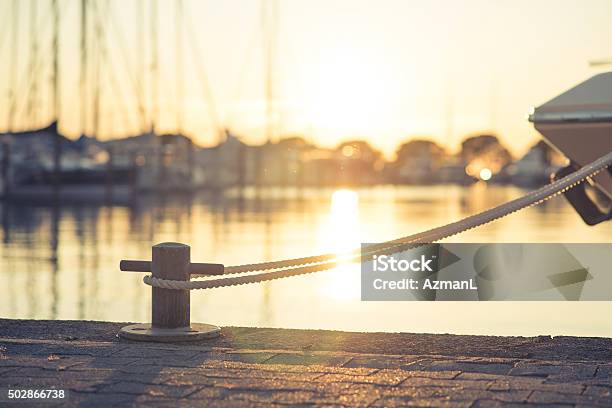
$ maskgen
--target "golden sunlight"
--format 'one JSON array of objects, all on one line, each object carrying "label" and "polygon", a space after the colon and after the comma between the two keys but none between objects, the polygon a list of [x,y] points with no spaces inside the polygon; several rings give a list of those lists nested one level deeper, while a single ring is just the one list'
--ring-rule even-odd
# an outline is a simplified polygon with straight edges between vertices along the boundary
[{"label": "golden sunlight", "polygon": [[[320,245],[323,251],[331,251],[339,256],[355,248],[359,247],[360,243],[359,200],[358,194],[354,191],[346,189],[338,189],[332,194],[331,199],[329,218],[324,224],[320,234]],[[326,275],[325,283],[321,286],[321,292],[326,296],[340,300],[353,299],[359,297],[360,277],[349,275],[359,271],[359,264],[348,263],[342,263],[331,273]]]},{"label": "golden sunlight", "polygon": [[357,192],[347,189],[340,189],[333,192],[331,197],[330,210],[327,218],[322,225],[318,235],[318,245],[320,251],[329,252],[333,252],[337,254],[343,254],[353,249],[358,246],[360,241],[359,208],[359,198]]},{"label": "golden sunlight", "polygon": [[312,89],[317,93],[311,97],[312,110],[310,116],[318,128],[340,132],[367,132],[377,130],[381,123],[388,121],[390,112],[389,90],[393,89],[389,72],[389,68],[375,51],[366,47],[357,47],[342,43],[332,45],[321,51],[321,62],[318,66],[318,73],[317,80]]},{"label": "golden sunlight", "polygon": [[339,189],[332,193],[330,215],[330,224],[333,229],[333,233],[336,237],[333,242],[335,251],[344,251],[352,249],[355,245],[359,243],[359,199],[358,194],[354,191],[346,189]]}]

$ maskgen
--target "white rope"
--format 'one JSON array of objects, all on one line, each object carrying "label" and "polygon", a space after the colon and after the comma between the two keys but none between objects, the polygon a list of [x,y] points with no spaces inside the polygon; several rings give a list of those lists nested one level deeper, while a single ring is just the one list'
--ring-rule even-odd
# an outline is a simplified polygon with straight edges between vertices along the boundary
[{"label": "white rope", "polygon": [[329,254],[263,263],[225,267],[225,274],[233,274],[276,269],[272,271],[238,276],[189,281],[179,281],[156,278],[150,275],[143,278],[145,284],[161,288],[182,290],[207,289],[267,281],[332,269],[342,262],[353,262],[359,260],[363,256],[368,256],[382,251],[397,250],[398,246],[433,243],[440,240],[491,222],[520,210],[543,202],[574,187],[597,174],[612,164],[612,151],[606,155],[555,182],[542,187],[529,193],[524,196],[455,222],[423,232],[370,246],[364,254],[359,248],[343,255]]}]

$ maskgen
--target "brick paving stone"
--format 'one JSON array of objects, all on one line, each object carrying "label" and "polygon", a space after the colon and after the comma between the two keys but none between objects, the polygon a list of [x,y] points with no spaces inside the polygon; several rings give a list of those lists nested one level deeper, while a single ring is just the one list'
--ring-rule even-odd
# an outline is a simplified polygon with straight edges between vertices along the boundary
[{"label": "brick paving stone", "polygon": [[0,368],[32,367],[43,367],[60,369],[64,369],[86,362],[86,359],[75,356],[59,356],[52,354],[48,355],[40,356],[18,356],[12,355],[3,360],[0,360]]},{"label": "brick paving stone", "polygon": [[[401,365],[400,367],[402,370],[411,371],[416,371],[429,370],[429,368],[433,360],[430,358],[421,358],[419,359],[413,360]],[[437,371],[441,371],[443,370],[439,370]]]},{"label": "brick paving stone", "polygon": [[385,397],[376,401],[372,406],[387,407],[443,407],[468,408],[472,406],[473,402],[471,401],[467,401],[453,400],[444,398],[416,399],[397,397]]},{"label": "brick paving stone", "polygon": [[262,371],[272,371],[282,373],[300,372],[301,373],[337,373],[357,375],[368,375],[380,371],[377,369],[366,367],[348,367],[350,368],[336,366],[312,365],[303,366],[299,365],[268,364],[257,364],[228,361],[210,360],[202,364],[202,367],[237,369],[248,369],[246,368],[256,369]]},{"label": "brick paving stone", "polygon": [[1,368],[0,366],[0,377],[3,376],[7,375],[10,373],[14,372],[17,368],[13,367],[9,367]]},{"label": "brick paving stone", "polygon": [[317,378],[316,381],[325,383],[334,382],[364,383],[370,384],[387,385],[395,386],[400,384],[407,378],[406,374],[398,370],[382,370],[374,374],[366,375],[335,374],[325,374]]},{"label": "brick paving stone", "polygon": [[47,380],[50,384],[55,380],[59,380],[67,382],[87,379],[88,380],[102,381],[112,375],[114,371],[103,370],[105,371],[95,370],[88,371],[84,377],[83,372],[68,370],[70,371],[59,371],[54,369],[50,369],[34,367],[27,367],[25,368],[18,369],[6,377],[8,377],[6,381],[14,381],[18,382],[28,380]]},{"label": "brick paving stone", "polygon": [[422,370],[420,371],[406,371],[406,375],[410,378],[419,378],[440,379],[453,379],[457,377],[462,373],[459,371],[426,371]]},{"label": "brick paving stone", "polygon": [[590,383],[594,381],[598,382],[600,379],[596,378],[595,375],[597,368],[596,366],[571,366],[563,368],[560,374],[555,375],[551,375],[547,377],[546,382],[551,383],[557,383],[564,384],[570,382],[579,380],[585,383]]},{"label": "brick paving stone", "polygon": [[[101,407],[128,406],[134,404],[135,396],[126,394],[98,394],[87,392],[84,393],[80,392],[74,391],[70,393],[70,398],[61,404],[62,407],[75,407],[79,406],[96,407]],[[46,403],[43,407],[47,407]]]},{"label": "brick paving stone", "polygon": [[314,381],[321,377],[324,373],[300,372],[287,372],[267,370],[241,369],[225,369],[203,368],[201,369],[191,370],[175,375],[174,377],[197,384],[199,379],[203,378],[207,379],[212,378],[243,378],[248,375],[253,379],[279,379],[289,381]]},{"label": "brick paving stone", "polygon": [[198,391],[200,387],[194,386],[151,384],[144,382],[135,381],[127,379],[124,379],[111,384],[101,386],[97,390],[98,393],[117,394],[149,395],[154,397],[177,398],[183,398],[192,394]]},{"label": "brick paving stone", "polygon": [[552,384],[539,381],[515,381],[510,379],[508,380],[499,380],[492,382],[488,389],[494,391],[521,390],[534,390],[567,394],[571,394],[580,395],[584,390],[586,385],[573,383],[557,384]]},{"label": "brick paving stone", "polygon": [[475,362],[480,362],[492,364],[508,364],[513,365],[520,360],[514,359],[505,358],[487,357],[473,357],[469,360]]},{"label": "brick paving stone", "polygon": [[481,399],[494,400],[513,403],[524,403],[530,395],[531,391],[522,390],[500,391],[479,390],[473,389],[465,389],[461,388],[459,389],[453,389],[447,392],[449,398],[460,400],[464,400],[475,401]]},{"label": "brick paving stone", "polygon": [[347,356],[340,356],[316,354],[304,353],[296,354],[298,353],[281,353],[273,356],[264,362],[264,364],[274,364],[317,365],[322,365],[341,366],[347,363],[351,358]]},{"label": "brick paving stone", "polygon": [[204,400],[217,399],[221,399],[225,397],[228,393],[227,389],[212,387],[202,387],[197,391],[189,395],[186,399],[193,400],[199,400],[206,399]]},{"label": "brick paving stone", "polygon": [[233,351],[225,352],[221,354],[211,356],[211,358],[217,358],[225,360],[232,361],[250,363],[263,363],[270,359],[278,353],[273,352],[269,352],[257,350],[258,351],[239,350],[241,351]]},{"label": "brick paving stone", "polygon": [[199,354],[203,354],[203,351],[193,350],[173,350],[166,348],[163,349],[146,347],[142,348],[131,346],[133,347],[128,347],[118,352],[113,354],[113,357],[122,358],[150,359],[155,361],[167,358],[175,360],[188,360],[193,358]]},{"label": "brick paving stone", "polygon": [[445,361],[433,361],[426,367],[429,370],[459,371],[466,372],[470,372],[494,374],[507,374],[512,369],[512,365],[507,363],[488,363],[465,361],[443,360]]},{"label": "brick paving stone", "polygon": [[409,387],[405,386],[399,387],[387,387],[375,386],[374,389],[378,391],[378,397],[396,397],[418,399],[439,397],[441,389],[440,387],[430,386],[415,386]]},{"label": "brick paving stone", "polygon": [[[474,402],[471,408],[526,408],[533,407],[533,405],[527,405],[524,403],[515,403],[492,400],[484,399],[479,399]],[[549,408],[548,404],[545,408]]]},{"label": "brick paving stone", "polygon": [[318,396],[317,392],[307,391],[238,391],[227,395],[226,400],[231,403],[231,401],[240,400],[258,403],[272,404],[276,403],[295,404],[315,404]]},{"label": "brick paving stone", "polygon": [[396,369],[407,363],[407,361],[398,356],[365,356],[361,357],[357,356],[350,359],[343,367],[362,367],[377,368],[381,369],[383,368]]},{"label": "brick paving stone", "polygon": [[455,378],[459,380],[467,380],[486,381],[503,380],[524,381],[537,381],[541,382],[544,379],[538,379],[518,377],[510,377],[506,375],[495,374],[472,372],[460,372]]},{"label": "brick paving stone", "polygon": [[490,382],[486,381],[467,380],[445,379],[421,377],[411,377],[402,382],[401,387],[419,387],[428,386],[445,387],[459,389],[469,389],[484,390],[488,389]]},{"label": "brick paving stone", "polygon": [[540,404],[566,404],[570,405],[581,404],[597,407],[608,407],[612,406],[612,399],[608,398],[603,398],[587,394],[585,395],[580,395],[542,391],[533,391],[529,397],[528,402]]},{"label": "brick paving stone", "polygon": [[589,385],[590,386],[586,386],[586,388],[583,393],[583,395],[587,395],[604,398],[610,398],[612,395],[612,386],[596,386],[598,385],[593,386]]},{"label": "brick paving stone", "polygon": [[595,375],[597,378],[601,378],[608,379],[612,378],[612,364],[601,364],[603,365],[598,365],[597,370]]},{"label": "brick paving stone", "polygon": [[543,362],[540,361],[536,363],[529,361],[522,361],[517,363],[510,371],[508,374],[514,376],[546,377],[553,375],[557,375],[561,373],[563,369],[562,365],[552,363],[547,361]]}]

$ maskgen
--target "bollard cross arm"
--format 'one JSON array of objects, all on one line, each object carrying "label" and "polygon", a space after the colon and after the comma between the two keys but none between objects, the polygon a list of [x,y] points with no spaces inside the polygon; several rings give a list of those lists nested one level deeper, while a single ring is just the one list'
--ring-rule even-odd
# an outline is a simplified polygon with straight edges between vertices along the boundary
[{"label": "bollard cross arm", "polygon": [[[224,264],[206,263],[189,263],[189,272],[193,275],[224,275]],[[130,272],[152,272],[152,261],[134,260],[120,260],[120,270]]]}]

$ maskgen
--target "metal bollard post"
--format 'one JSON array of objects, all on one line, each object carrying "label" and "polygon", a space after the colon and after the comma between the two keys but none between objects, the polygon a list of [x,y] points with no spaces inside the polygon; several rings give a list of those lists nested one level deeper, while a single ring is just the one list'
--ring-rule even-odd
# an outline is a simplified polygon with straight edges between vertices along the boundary
[{"label": "metal bollard post", "polygon": [[[160,328],[166,328],[170,329],[190,326],[190,290],[174,290],[152,287],[152,326]],[[181,281],[190,281],[189,267],[190,261],[190,247],[186,245],[177,243],[164,243],[153,246],[152,251],[152,275],[158,278]]]},{"label": "metal bollard post", "polygon": [[[158,288],[152,286],[152,324],[137,324],[124,327],[119,332],[119,336],[130,340],[164,342],[192,341],[217,337],[220,331],[219,327],[207,324],[190,323],[190,291]],[[168,242],[158,244],[152,247],[152,262],[144,261],[121,261],[120,270],[129,271],[146,272],[151,271],[154,277],[170,280],[189,281],[191,273],[203,273],[218,274],[223,271],[223,266],[216,264],[190,264],[190,247],[184,244]]]}]

